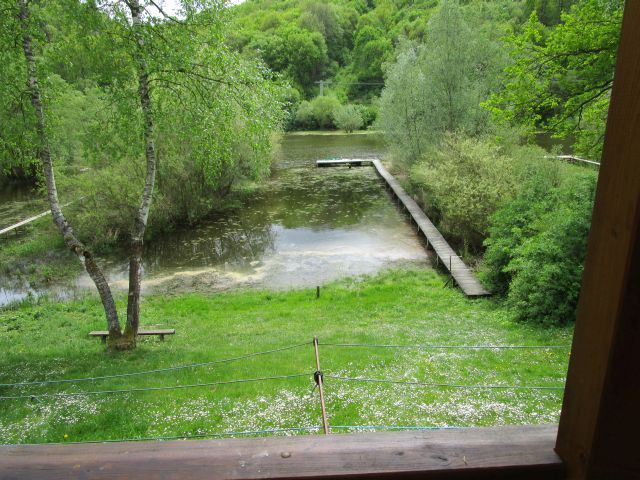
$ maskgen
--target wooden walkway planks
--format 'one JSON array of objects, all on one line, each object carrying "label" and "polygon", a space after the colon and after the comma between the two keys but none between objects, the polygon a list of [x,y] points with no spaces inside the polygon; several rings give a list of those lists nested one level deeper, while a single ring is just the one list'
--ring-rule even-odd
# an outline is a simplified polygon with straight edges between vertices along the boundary
[{"label": "wooden walkway planks", "polygon": [[450,246],[439,231],[413,199],[404,190],[393,176],[384,167],[378,159],[342,159],[340,160],[318,160],[315,164],[319,167],[337,166],[341,165],[358,166],[368,164],[373,165],[379,176],[383,178],[390,189],[406,209],[435,252],[439,259],[450,272],[454,280],[465,294],[470,297],[486,296],[490,294],[480,283],[471,270],[460,258]]},{"label": "wooden walkway planks", "polygon": [[[32,222],[44,216],[51,214],[51,210],[46,211],[39,214],[28,218],[17,223],[7,227],[0,230],[0,235],[4,235],[3,234]],[[85,197],[83,196],[74,201],[69,202],[62,205],[61,204],[61,208],[67,207],[77,201],[84,199]]]},{"label": "wooden walkway planks", "polygon": [[30,217],[17,223],[5,228],[1,230],[0,231],[0,235],[16,229],[22,226],[32,222],[38,219],[51,213],[51,211],[49,210],[32,217]]}]

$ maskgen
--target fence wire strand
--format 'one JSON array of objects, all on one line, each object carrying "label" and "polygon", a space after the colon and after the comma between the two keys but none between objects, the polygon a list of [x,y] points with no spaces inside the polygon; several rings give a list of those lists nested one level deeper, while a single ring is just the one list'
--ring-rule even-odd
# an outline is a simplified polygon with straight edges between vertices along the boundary
[{"label": "fence wire strand", "polygon": [[18,399],[32,399],[54,397],[69,397],[89,395],[110,394],[131,393],[172,390],[194,388],[224,385],[265,381],[289,379],[303,377],[313,377],[312,373],[301,373],[289,375],[253,378],[249,379],[239,379],[233,380],[182,385],[138,388],[89,391],[66,393],[62,392],[56,393],[16,395],[12,396],[0,396],[1,400]]},{"label": "fence wire strand", "polygon": [[[58,442],[32,443],[20,444],[30,446],[53,445],[74,445],[129,442],[160,441],[181,440],[215,438],[225,438],[229,437],[259,435],[280,433],[303,432],[313,432],[322,430],[322,426],[314,427],[292,427],[239,431],[168,436],[142,437],[115,439],[93,440]],[[339,425],[330,427],[336,430],[386,430],[409,431],[445,430],[454,429],[462,429],[470,427],[441,426],[422,426],[412,425],[408,426],[368,425]],[[0,444],[3,446],[16,445],[14,444]]]},{"label": "fence wire strand", "polygon": [[321,342],[319,346],[336,347],[354,347],[373,348],[426,349],[468,349],[472,350],[485,349],[557,349],[570,348],[572,345],[411,345],[389,344],[350,343],[327,343]]},{"label": "fence wire strand", "polygon": [[387,379],[383,379],[360,377],[346,377],[327,374],[325,372],[324,377],[330,379],[345,381],[392,384],[414,386],[419,386],[435,388],[479,389],[499,389],[530,390],[564,390],[564,387],[554,386],[534,386],[512,385],[470,385],[443,383],[433,383],[414,381],[404,381]]},{"label": "fence wire strand", "polygon": [[279,348],[258,352],[256,352],[240,356],[210,361],[150,370],[101,376],[70,379],[47,380],[15,383],[0,383],[0,387],[17,387],[54,384],[69,383],[78,383],[88,381],[98,381],[108,379],[121,378],[174,371],[192,368],[228,363],[254,357],[280,352],[297,348],[311,344],[311,341]]}]

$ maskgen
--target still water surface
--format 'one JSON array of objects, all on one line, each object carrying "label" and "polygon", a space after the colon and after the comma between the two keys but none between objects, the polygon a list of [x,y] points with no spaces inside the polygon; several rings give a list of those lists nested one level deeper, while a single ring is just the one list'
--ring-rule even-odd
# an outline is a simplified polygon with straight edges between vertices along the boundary
[{"label": "still water surface", "polygon": [[[292,135],[284,137],[272,177],[241,208],[229,214],[205,220],[197,226],[167,234],[147,244],[145,248],[143,292],[166,293],[185,291],[211,291],[246,286],[270,288],[285,288],[319,285],[342,277],[374,273],[384,267],[401,262],[425,262],[426,254],[419,240],[405,218],[397,209],[371,167],[316,169],[315,160],[324,158],[385,155],[382,140],[378,135]],[[127,257],[115,256],[101,259],[111,284],[117,289],[127,287]],[[48,293],[58,296],[74,296],[77,292],[94,288],[88,276],[81,274],[73,286],[59,287]],[[16,289],[8,289],[0,290],[0,304],[27,294],[24,285]]]}]

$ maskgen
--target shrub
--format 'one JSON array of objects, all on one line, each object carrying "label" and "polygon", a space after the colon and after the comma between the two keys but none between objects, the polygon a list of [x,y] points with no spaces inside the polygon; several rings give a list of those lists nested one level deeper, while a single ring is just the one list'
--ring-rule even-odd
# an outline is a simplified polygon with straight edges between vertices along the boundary
[{"label": "shrub", "polygon": [[518,177],[519,190],[515,198],[508,201],[492,215],[489,221],[488,238],[483,242],[486,249],[484,257],[484,265],[485,269],[483,279],[488,288],[496,294],[507,295],[513,275],[507,268],[514,255],[515,250],[527,238],[531,237],[535,233],[534,229],[535,221],[556,205],[558,201],[558,187],[560,183],[560,171],[558,162],[551,160],[532,162],[531,157],[521,168]]},{"label": "shrub", "polygon": [[323,96],[321,97],[317,97],[312,100],[310,104],[317,126],[322,129],[325,129],[334,127],[334,113],[342,106],[337,98],[328,96]]},{"label": "shrub", "polygon": [[439,145],[431,147],[422,160],[411,168],[410,176],[413,186],[422,192],[424,206],[440,221],[440,225],[445,232],[461,239],[467,247],[479,252],[488,232],[489,218],[504,201],[512,196],[516,187],[517,163],[502,155],[497,147],[485,140],[467,138],[460,135],[445,134]]},{"label": "shrub", "polygon": [[325,129],[334,127],[334,114],[341,108],[341,104],[337,98],[330,96],[317,97],[310,101],[302,101],[298,107],[295,116],[295,124],[296,128],[310,130],[319,128]]},{"label": "shrub", "polygon": [[310,102],[305,100],[300,103],[297,110],[295,114],[295,121],[294,121],[296,128],[309,130],[317,128],[317,125]]},{"label": "shrub", "polygon": [[553,186],[549,189],[544,188],[545,179],[536,178],[512,201],[507,204],[492,217],[491,235],[487,241],[487,265],[490,269],[489,280],[502,291],[508,291],[508,302],[514,309],[519,320],[548,325],[559,325],[575,320],[576,311],[581,282],[595,189],[595,175],[589,173],[576,175],[565,180],[561,186]]},{"label": "shrub", "polygon": [[336,127],[350,133],[363,127],[363,120],[360,108],[354,105],[346,105],[339,108],[334,111],[334,123]]},{"label": "shrub", "polygon": [[360,109],[363,120],[363,127],[367,128],[373,125],[376,121],[378,117],[379,112],[379,108],[377,104],[372,104],[368,105],[361,105]]}]

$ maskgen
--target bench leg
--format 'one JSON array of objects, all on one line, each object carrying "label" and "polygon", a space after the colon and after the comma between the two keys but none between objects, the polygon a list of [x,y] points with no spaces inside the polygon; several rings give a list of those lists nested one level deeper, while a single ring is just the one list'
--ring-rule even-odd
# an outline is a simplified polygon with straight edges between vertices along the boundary
[{"label": "bench leg", "polygon": [[107,339],[107,336],[101,336],[101,339],[102,343],[106,343]]},{"label": "bench leg", "polygon": [[163,341],[164,341],[164,336],[165,338],[164,334],[161,334],[160,336],[160,340]]}]

